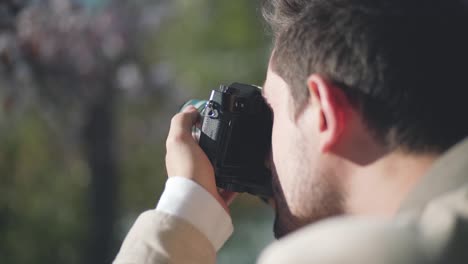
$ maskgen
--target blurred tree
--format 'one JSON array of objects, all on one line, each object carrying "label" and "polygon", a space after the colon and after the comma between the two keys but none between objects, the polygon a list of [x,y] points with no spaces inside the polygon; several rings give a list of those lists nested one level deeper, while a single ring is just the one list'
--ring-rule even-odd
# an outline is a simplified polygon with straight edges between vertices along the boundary
[{"label": "blurred tree", "polygon": [[[219,84],[237,81],[261,84],[266,66],[269,41],[265,36],[256,0],[205,0],[195,1],[184,0],[162,1],[138,0],[125,2],[116,0],[0,0],[0,258],[2,263],[106,263],[115,255],[120,243],[138,213],[154,206],[163,186],[166,177],[164,167],[164,142],[170,118],[184,101],[193,97],[206,98],[210,90]],[[262,224],[242,220],[243,231],[229,243],[221,255],[222,263],[254,262],[256,250],[270,239],[267,235],[256,236],[248,231],[250,226],[257,231]],[[235,222],[241,214],[251,214],[258,204],[248,199],[233,208]],[[234,257],[242,251],[243,257]]]},{"label": "blurred tree", "polygon": [[21,89],[29,91],[50,125],[56,129],[56,134],[61,135],[65,145],[80,143],[91,175],[89,190],[89,222],[87,263],[109,263],[115,254],[114,227],[118,197],[117,146],[115,138],[114,111],[116,96],[120,89],[151,88],[151,83],[145,83],[145,74],[139,71],[146,66],[141,53],[140,40],[149,30],[156,31],[155,20],[145,16],[139,6],[114,1],[98,10],[70,1],[44,1],[27,4],[19,13],[19,6],[12,2],[6,2],[2,9],[10,15],[6,21],[2,37],[7,43],[2,51],[3,63],[5,75],[4,84],[9,90],[5,95],[5,110],[14,107],[25,95]]}]

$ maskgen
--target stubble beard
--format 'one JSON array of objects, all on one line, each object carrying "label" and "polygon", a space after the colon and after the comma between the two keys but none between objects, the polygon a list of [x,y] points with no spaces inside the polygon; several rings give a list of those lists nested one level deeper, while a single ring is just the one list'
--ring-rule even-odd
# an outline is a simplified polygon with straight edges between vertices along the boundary
[{"label": "stubble beard", "polygon": [[[300,175],[289,175],[286,177],[298,177],[308,175],[308,177],[304,177],[306,180],[300,184],[294,194],[296,207],[300,207],[300,216],[292,212],[288,204],[283,190],[279,183],[277,172],[273,168],[273,190],[276,206],[276,212],[274,224],[274,236],[278,239],[300,228],[310,224],[327,218],[344,214],[344,192],[342,187],[336,179],[331,170],[316,170],[315,175],[308,174]],[[303,173],[307,173],[304,168]]]}]

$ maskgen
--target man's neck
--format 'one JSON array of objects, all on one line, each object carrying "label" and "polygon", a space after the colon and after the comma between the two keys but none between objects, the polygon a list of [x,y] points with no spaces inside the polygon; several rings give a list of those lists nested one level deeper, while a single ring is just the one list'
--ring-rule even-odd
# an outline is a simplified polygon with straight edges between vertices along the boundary
[{"label": "man's neck", "polygon": [[436,155],[411,155],[395,151],[384,156],[372,163],[364,166],[354,166],[351,177],[349,177],[348,187],[347,212],[354,215],[367,215],[389,217],[395,215],[404,200],[421,179],[438,156]]}]

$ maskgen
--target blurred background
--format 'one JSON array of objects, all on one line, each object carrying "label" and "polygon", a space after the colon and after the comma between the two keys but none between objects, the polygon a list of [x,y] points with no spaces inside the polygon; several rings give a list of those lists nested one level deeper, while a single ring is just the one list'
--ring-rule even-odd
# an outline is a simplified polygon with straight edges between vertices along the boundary
[{"label": "blurred background", "polygon": [[[136,0],[128,1],[106,0],[0,0],[0,260],[1,264],[18,263],[110,263],[115,256],[123,239],[139,213],[155,207],[166,179],[164,163],[164,143],[170,120],[182,103],[191,98],[207,99],[212,88],[236,81],[261,85],[265,74],[270,48],[271,37],[262,21],[259,1],[245,0]],[[232,206],[235,233],[218,255],[218,263],[253,263],[260,250],[272,240],[272,210],[254,197],[244,194]]]}]

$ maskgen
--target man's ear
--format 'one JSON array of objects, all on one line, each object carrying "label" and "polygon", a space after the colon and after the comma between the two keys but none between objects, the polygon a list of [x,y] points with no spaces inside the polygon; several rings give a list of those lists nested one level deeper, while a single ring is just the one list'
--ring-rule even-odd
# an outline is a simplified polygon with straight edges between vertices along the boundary
[{"label": "man's ear", "polygon": [[343,133],[346,124],[347,112],[350,106],[348,100],[343,91],[328,80],[317,74],[314,74],[309,77],[307,83],[309,91],[311,103],[316,104],[319,112],[318,127],[319,141],[320,139],[319,147],[321,152],[329,152],[338,142]]}]

